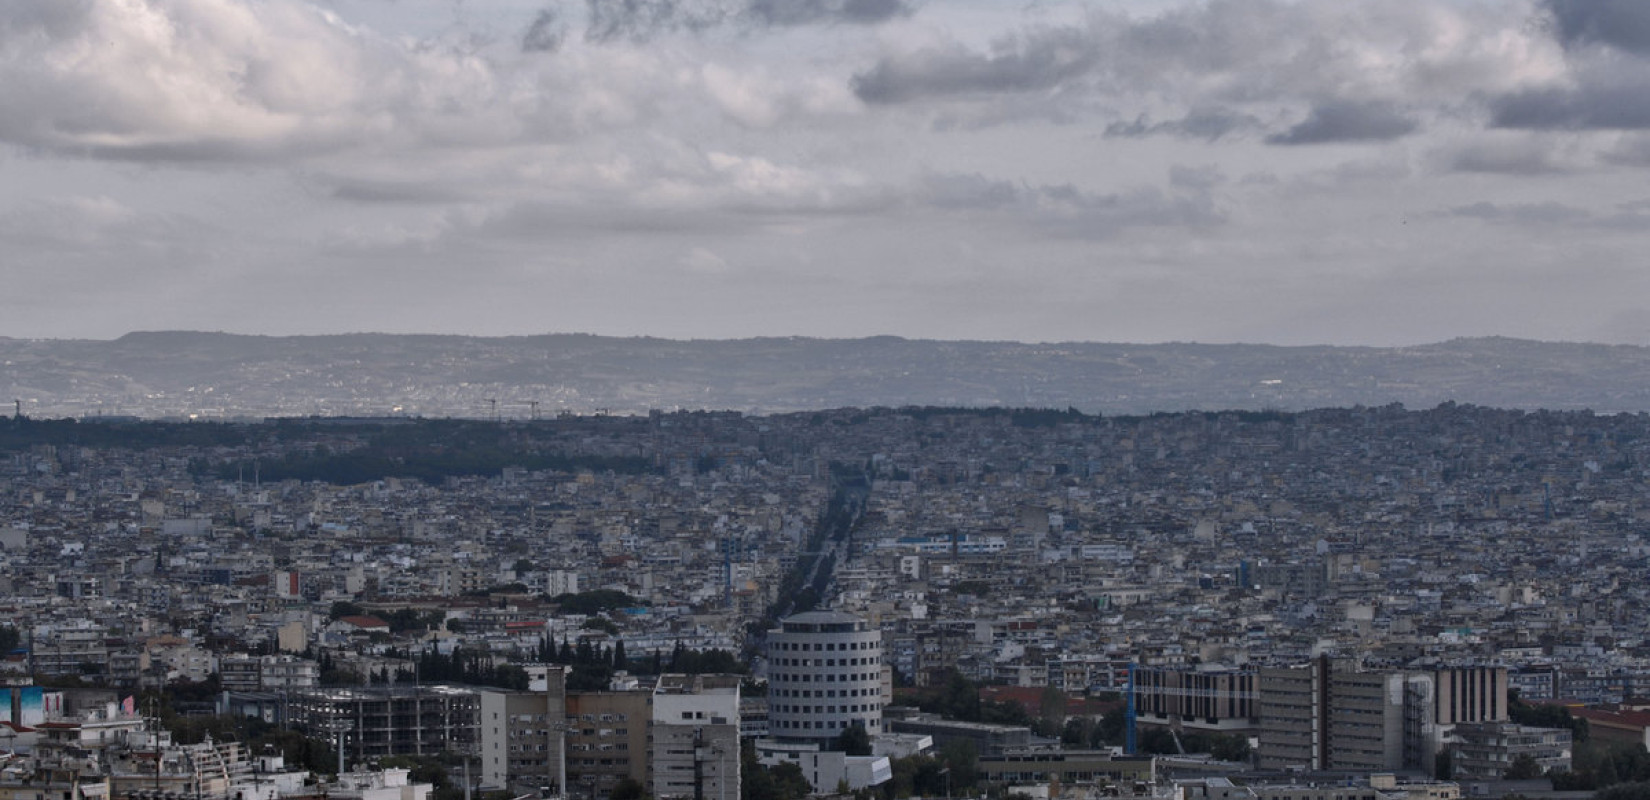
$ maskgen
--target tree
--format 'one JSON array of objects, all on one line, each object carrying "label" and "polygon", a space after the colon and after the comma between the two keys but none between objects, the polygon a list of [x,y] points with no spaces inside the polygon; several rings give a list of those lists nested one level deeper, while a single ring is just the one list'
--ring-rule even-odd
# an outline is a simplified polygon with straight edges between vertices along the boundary
[{"label": "tree", "polygon": [[777,798],[781,800],[799,800],[811,794],[812,788],[801,768],[798,764],[791,762],[786,762],[773,767],[770,771],[774,779]]},{"label": "tree", "polygon": [[947,743],[940,750],[939,756],[947,776],[947,794],[960,790],[972,789],[978,778],[978,748],[974,742],[964,739],[958,739]]},{"label": "tree", "polygon": [[1079,716],[1068,718],[1061,732],[1061,740],[1063,745],[1081,748],[1089,745],[1097,727],[1095,722],[1092,718]]},{"label": "tree", "polygon": [[1251,752],[1248,737],[1241,734],[1221,734],[1210,738],[1210,752],[1216,758],[1224,761],[1243,762],[1249,759]]},{"label": "tree", "polygon": [[1522,753],[1515,757],[1506,771],[1505,778],[1509,780],[1527,780],[1541,777],[1543,772],[1539,764],[1534,757],[1527,753]]},{"label": "tree", "polygon": [[1036,731],[1039,735],[1050,736],[1060,735],[1066,721],[1067,695],[1052,684],[1043,689],[1039,702],[1039,714],[1036,723]]},{"label": "tree", "polygon": [[610,793],[610,800],[641,800],[647,796],[646,787],[638,781],[626,775],[617,782]]},{"label": "tree", "polygon": [[834,751],[842,752],[850,756],[868,756],[872,754],[872,744],[868,733],[864,727],[858,724],[854,724],[841,732],[831,743],[828,749]]},{"label": "tree", "polygon": [[1642,782],[1635,782],[1631,783],[1619,783],[1602,789],[1595,793],[1594,800],[1650,800],[1650,783]]},{"label": "tree", "polygon": [[1099,743],[1114,745],[1122,744],[1124,740],[1126,731],[1126,719],[1124,714],[1115,712],[1104,715],[1096,728],[1096,734]]}]

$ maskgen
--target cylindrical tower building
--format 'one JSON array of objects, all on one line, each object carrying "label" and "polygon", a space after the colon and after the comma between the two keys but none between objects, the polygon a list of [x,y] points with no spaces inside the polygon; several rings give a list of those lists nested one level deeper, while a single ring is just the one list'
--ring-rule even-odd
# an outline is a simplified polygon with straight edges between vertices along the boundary
[{"label": "cylindrical tower building", "polygon": [[870,735],[882,734],[882,633],[854,615],[832,611],[812,611],[782,619],[779,629],[769,631],[767,641],[770,734],[781,741],[827,743],[857,723]]}]

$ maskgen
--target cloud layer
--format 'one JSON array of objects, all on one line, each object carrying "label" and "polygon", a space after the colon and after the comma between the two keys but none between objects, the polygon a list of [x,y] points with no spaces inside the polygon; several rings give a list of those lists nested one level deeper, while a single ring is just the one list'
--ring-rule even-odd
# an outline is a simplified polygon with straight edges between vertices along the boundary
[{"label": "cloud layer", "polygon": [[[108,335],[161,324],[104,299],[114,289],[152,296],[167,326],[270,330],[374,329],[521,332],[569,329],[704,336],[804,333],[1108,339],[1192,338],[1395,343],[1486,332],[1571,339],[1616,336],[1629,328],[1600,326],[1644,279],[1635,277],[1644,171],[1650,160],[1650,12],[1637,0],[1190,0],[1180,3],[955,4],[901,0],[525,0],[488,6],[409,0],[8,0],[0,15],[0,246],[12,255],[27,301],[0,301],[0,335]],[[212,315],[249,290],[268,300],[251,312]],[[1559,299],[1542,276],[1566,271]]]}]

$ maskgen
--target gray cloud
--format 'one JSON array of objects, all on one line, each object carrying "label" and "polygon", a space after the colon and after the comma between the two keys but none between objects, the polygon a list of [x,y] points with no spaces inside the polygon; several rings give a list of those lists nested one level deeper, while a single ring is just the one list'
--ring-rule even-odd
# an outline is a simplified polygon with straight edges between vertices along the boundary
[{"label": "gray cloud", "polygon": [[596,42],[609,42],[621,40],[642,41],[664,32],[683,30],[702,30],[721,24],[728,16],[727,10],[718,6],[668,0],[587,0],[588,23],[585,35],[586,40]]},{"label": "gray cloud", "polygon": [[1261,128],[1264,124],[1257,116],[1219,107],[1194,107],[1185,116],[1178,119],[1152,122],[1143,114],[1129,122],[1113,122],[1106,127],[1103,135],[1109,138],[1139,138],[1156,135],[1166,135],[1198,139],[1213,142],[1233,133]]},{"label": "gray cloud", "polygon": [[1605,75],[1590,71],[1583,74],[1580,85],[1575,88],[1553,88],[1533,89],[1497,97],[1490,102],[1491,122],[1495,127],[1537,130],[1627,130],[1650,129],[1650,82],[1644,70],[1632,70],[1624,74]]},{"label": "gray cloud", "polygon": [[1474,219],[1491,223],[1523,227],[1540,226],[1569,226],[1604,231],[1638,234],[1650,226],[1650,216],[1640,204],[1634,203],[1619,204],[1608,212],[1596,212],[1565,203],[1548,201],[1536,203],[1516,203],[1502,204],[1482,202],[1456,207],[1443,212],[1441,216]]},{"label": "gray cloud", "polygon": [[588,12],[587,40],[602,43],[617,41],[642,42],[662,34],[682,31],[697,32],[728,24],[755,28],[788,27],[822,24],[873,24],[912,14],[916,8],[911,0],[586,0]]},{"label": "gray cloud", "polygon": [[1295,145],[1392,140],[1410,134],[1418,128],[1418,122],[1389,103],[1335,100],[1316,104],[1306,119],[1284,132],[1266,138],[1268,144]]},{"label": "gray cloud", "polygon": [[1484,137],[1453,148],[1443,153],[1442,163],[1448,170],[1460,172],[1533,176],[1571,172],[1577,168],[1555,143],[1537,134],[1521,134],[1529,138],[1503,139]]},{"label": "gray cloud", "polygon": [[1602,157],[1606,162],[1626,166],[1650,166],[1650,135],[1644,134],[1639,134],[1625,137],[1612,148],[1603,153]]},{"label": "gray cloud", "polygon": [[1650,54],[1650,4],[1640,0],[1545,0],[1544,5],[1553,17],[1555,34],[1560,41],[1568,46],[1597,43],[1640,54]]},{"label": "gray cloud", "polygon": [[524,33],[522,39],[522,51],[527,53],[554,52],[560,47],[565,37],[566,31],[555,11],[549,8],[539,11]]},{"label": "gray cloud", "polygon": [[[988,178],[977,173],[944,173],[927,175],[917,189],[918,200],[937,210],[960,213],[987,212],[996,215],[1006,214],[1060,236],[1106,239],[1130,227],[1207,227],[1223,223],[1226,218],[1204,186],[1176,184],[1181,191],[1166,193],[1148,186],[1115,193],[1090,193],[1071,184],[1035,185]],[[1202,175],[1206,181],[1214,175]]]},{"label": "gray cloud", "polygon": [[909,15],[914,11],[913,5],[905,0],[750,0],[743,17],[765,25],[784,26],[824,23],[874,24]]},{"label": "gray cloud", "polygon": [[991,53],[979,53],[958,45],[926,49],[907,54],[888,57],[851,79],[854,93],[867,103],[897,103],[925,97],[987,93],[1007,93],[1044,90],[1086,73],[1095,66],[1098,55],[1091,40],[1078,28],[1059,28],[1042,31],[1034,36],[998,40]]},{"label": "gray cloud", "polygon": [[1229,180],[1226,174],[1218,165],[1206,165],[1194,167],[1183,165],[1172,165],[1169,170],[1170,186],[1190,189],[1205,190],[1224,184]]},{"label": "gray cloud", "polygon": [[1575,222],[1589,219],[1592,215],[1585,210],[1572,206],[1555,202],[1512,204],[1499,204],[1485,201],[1451,208],[1443,212],[1443,216],[1474,219],[1490,222],[1521,224],[1554,224]]}]

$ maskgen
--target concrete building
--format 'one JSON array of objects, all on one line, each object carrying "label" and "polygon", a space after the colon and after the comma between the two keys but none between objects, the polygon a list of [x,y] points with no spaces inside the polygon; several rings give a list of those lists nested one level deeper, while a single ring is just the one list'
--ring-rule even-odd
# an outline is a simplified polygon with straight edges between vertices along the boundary
[{"label": "concrete building", "polygon": [[687,675],[667,674],[661,676],[653,692],[652,709],[652,795],[659,800],[674,798],[737,799],[740,795],[740,677],[736,675]]},{"label": "concrete building", "polygon": [[567,787],[570,796],[595,799],[608,796],[619,782],[627,777],[645,786],[649,785],[650,757],[651,691],[628,687],[612,691],[568,693],[566,704]]},{"label": "concrete building", "polygon": [[1328,739],[1326,767],[1330,769],[1369,772],[1397,770],[1404,768],[1405,675],[1395,672],[1368,672],[1343,669],[1329,673],[1327,720]]},{"label": "concrete building", "polygon": [[891,761],[887,756],[851,756],[844,753],[824,750],[816,743],[789,743],[764,739],[756,744],[759,762],[770,767],[788,763],[798,766],[809,783],[814,794],[833,794],[845,786],[850,792],[882,784],[892,778]]},{"label": "concrete building", "polygon": [[330,738],[343,733],[347,757],[362,761],[376,756],[437,754],[445,751],[472,754],[479,748],[480,695],[475,689],[442,685],[423,686],[384,686],[301,690],[288,695],[287,709],[292,723],[323,733]]},{"label": "concrete building", "polygon": [[770,731],[774,737],[791,742],[828,743],[850,727],[859,725],[873,736],[882,732],[882,710],[884,705],[881,631],[855,615],[832,611],[812,611],[787,618],[768,634],[767,648],[770,695]]},{"label": "concrete building", "polygon": [[1155,782],[1154,760],[1153,756],[1115,756],[1109,751],[1096,751],[1053,749],[1029,749],[980,758],[978,768],[981,778],[991,783],[1042,783],[1057,782],[1061,785],[1090,784],[1102,781],[1121,784],[1141,783],[1149,786]]},{"label": "concrete building", "polygon": [[540,792],[559,795],[566,784],[565,739],[567,730],[565,668],[551,667],[544,671],[545,678],[525,692],[483,690],[480,697],[480,733],[483,785],[492,788],[508,789],[513,793]]},{"label": "concrete building", "polygon": [[1323,769],[1327,759],[1327,738],[1322,711],[1325,695],[1323,662],[1316,661],[1302,666],[1260,668],[1257,675],[1258,697],[1258,764],[1265,769]]},{"label": "concrete building", "polygon": [[1216,732],[1246,731],[1252,727],[1256,711],[1256,674],[1248,669],[1194,670],[1138,668],[1134,671],[1132,686],[1137,724]]},{"label": "concrete building", "polygon": [[1452,733],[1456,741],[1451,747],[1451,777],[1460,780],[1494,780],[1504,778],[1508,769],[1521,758],[1532,759],[1542,773],[1552,770],[1566,771],[1570,769],[1572,737],[1568,729],[1535,728],[1509,723],[1483,722],[1458,724]]}]

